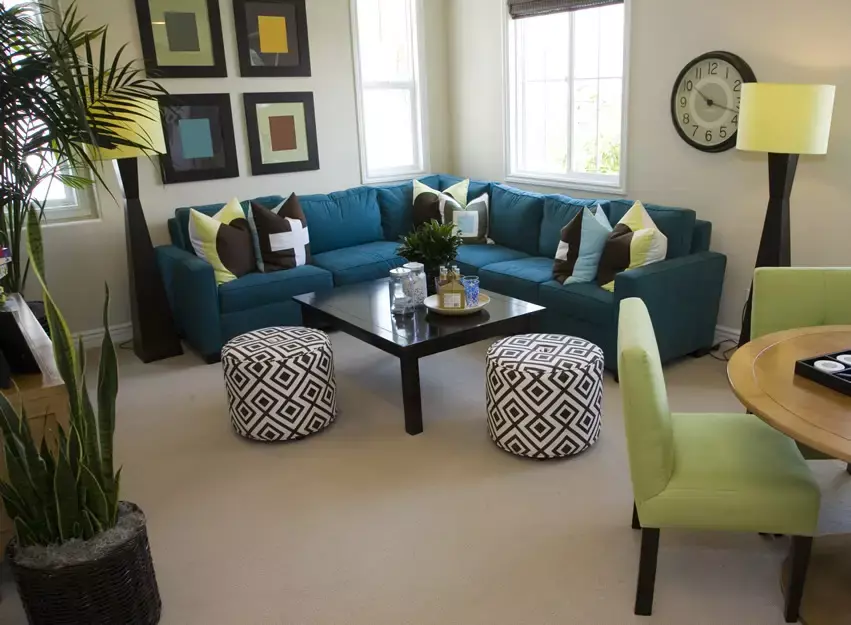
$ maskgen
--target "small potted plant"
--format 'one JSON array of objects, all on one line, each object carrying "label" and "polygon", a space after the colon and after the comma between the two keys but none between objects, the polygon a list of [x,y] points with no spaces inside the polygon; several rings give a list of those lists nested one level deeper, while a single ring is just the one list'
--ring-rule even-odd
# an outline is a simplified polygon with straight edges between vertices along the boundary
[{"label": "small potted plant", "polygon": [[424,265],[427,277],[427,285],[429,293],[433,294],[435,290],[435,280],[438,276],[440,267],[455,262],[458,248],[462,243],[462,238],[456,234],[454,224],[442,224],[438,221],[433,219],[423,224],[416,230],[401,238],[401,244],[396,253],[410,262],[418,262]]},{"label": "small potted plant", "polygon": [[27,229],[29,254],[34,273],[41,284],[57,367],[65,383],[69,398],[70,423],[67,428],[58,427],[56,440],[35,439],[22,408],[18,410],[0,393],[0,420],[8,479],[0,480],[0,495],[17,534],[7,546],[7,556],[29,623],[36,625],[51,625],[61,623],[96,623],[153,625],[160,620],[161,602],[154,572],[143,512],[134,504],[120,501],[119,494],[121,469],[113,470],[113,443],[118,385],[118,367],[115,349],[108,330],[109,293],[107,288],[103,322],[105,328],[93,405],[86,382],[86,362],[82,342],[75,348],[67,325],[47,289],[38,212],[29,211]]}]

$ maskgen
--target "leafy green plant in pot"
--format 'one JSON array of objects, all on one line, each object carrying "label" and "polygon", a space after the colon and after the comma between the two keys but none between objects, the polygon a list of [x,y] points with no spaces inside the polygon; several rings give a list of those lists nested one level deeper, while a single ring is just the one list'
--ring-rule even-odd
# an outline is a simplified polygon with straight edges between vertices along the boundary
[{"label": "leafy green plant in pot", "polygon": [[462,243],[462,238],[456,234],[454,224],[441,224],[438,220],[432,219],[401,239],[401,244],[396,253],[410,262],[418,262],[424,265],[427,277],[427,286],[429,293],[434,293],[435,287],[435,279],[438,275],[441,266],[453,263],[456,258],[458,249]]},{"label": "leafy green plant in pot", "polygon": [[123,45],[113,54],[107,54],[107,27],[86,28],[73,2],[67,11],[60,13],[46,5],[33,3],[6,8],[0,3],[0,112],[3,121],[0,133],[0,243],[10,248],[13,258],[1,283],[7,292],[23,292],[28,274],[28,261],[22,252],[23,228],[31,211],[44,216],[46,191],[53,185],[65,185],[79,190],[104,180],[97,166],[98,148],[110,149],[120,147],[146,149],[148,145],[121,132],[116,123],[135,115],[149,115],[145,104],[167,92],[157,82],[144,78],[143,70],[126,61]]},{"label": "leafy green plant in pot", "polygon": [[27,416],[0,394],[0,420],[8,479],[0,481],[0,495],[17,532],[6,552],[30,623],[34,625],[66,623],[122,623],[146,625],[159,622],[161,606],[143,514],[136,505],[119,501],[121,469],[114,471],[113,444],[118,386],[118,365],[108,323],[109,292],[107,288],[103,320],[105,332],[101,348],[95,406],[91,400],[86,382],[86,363],[82,340],[75,349],[68,326],[50,295],[45,278],[42,239],[38,215],[31,210],[27,223],[28,249],[36,277],[42,287],[57,367],[68,391],[70,421],[68,429],[58,428],[57,441],[36,440],[29,427]]}]

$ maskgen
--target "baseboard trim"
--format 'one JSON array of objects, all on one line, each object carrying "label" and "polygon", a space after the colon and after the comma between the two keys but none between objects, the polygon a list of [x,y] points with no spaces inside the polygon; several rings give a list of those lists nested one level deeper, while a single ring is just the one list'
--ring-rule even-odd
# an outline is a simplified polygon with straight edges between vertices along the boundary
[{"label": "baseboard trim", "polygon": [[715,343],[717,344],[723,341],[733,341],[738,343],[742,330],[719,325],[715,329]]},{"label": "baseboard trim", "polygon": [[[98,329],[90,330],[77,333],[73,336],[75,343],[81,339],[85,349],[99,347],[104,337],[104,331],[102,327]],[[109,330],[113,341],[116,346],[129,340],[132,340],[133,335],[131,322],[110,326]]]}]

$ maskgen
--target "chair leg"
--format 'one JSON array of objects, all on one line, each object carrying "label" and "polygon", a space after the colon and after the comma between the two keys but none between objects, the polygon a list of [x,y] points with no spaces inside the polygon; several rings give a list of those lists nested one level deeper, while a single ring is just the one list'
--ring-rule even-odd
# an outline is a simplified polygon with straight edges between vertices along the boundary
[{"label": "chair leg", "polygon": [[642,529],[638,515],[635,503],[633,507],[632,520],[632,529],[636,530],[640,530]]},{"label": "chair leg", "polygon": [[642,536],[641,551],[634,614],[642,616],[650,616],[652,612],[654,593],[660,530],[655,528],[642,528]]},{"label": "chair leg", "polygon": [[846,472],[849,474],[851,474],[851,463],[850,463],[846,465]]},{"label": "chair leg", "polygon": [[793,536],[792,540],[791,555],[791,570],[785,609],[785,619],[787,623],[796,623],[799,619],[799,611],[802,598],[811,551],[813,538],[805,536]]}]

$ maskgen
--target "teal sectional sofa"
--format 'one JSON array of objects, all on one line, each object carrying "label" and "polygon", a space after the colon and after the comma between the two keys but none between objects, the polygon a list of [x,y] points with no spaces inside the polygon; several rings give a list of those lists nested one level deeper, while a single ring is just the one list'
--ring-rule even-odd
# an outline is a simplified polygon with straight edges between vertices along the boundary
[{"label": "teal sectional sofa", "polygon": [[[644,300],[651,313],[663,362],[712,347],[727,257],[710,251],[711,223],[696,219],[695,211],[644,204],[652,218],[668,238],[668,256],[665,261],[617,275],[614,294],[591,284],[562,285],[552,279],[552,266],[561,230],[583,207],[600,202],[614,225],[633,204],[627,200],[589,200],[528,192],[497,183],[473,181],[470,186],[469,198],[490,194],[490,236],[494,244],[461,246],[456,259],[463,273],[478,275],[484,288],[546,306],[541,331],[576,335],[598,344],[604,351],[607,369],[617,370],[617,332],[619,301],[635,296]],[[217,360],[224,342],[244,332],[274,325],[300,325],[301,311],[291,296],[384,277],[404,260],[396,255],[397,240],[412,228],[412,186],[409,182],[381,187],[361,187],[324,195],[307,195],[299,198],[309,226],[313,264],[270,274],[255,273],[217,287],[211,266],[194,255],[188,235],[189,208],[178,208],[168,223],[172,244],[157,248],[157,258],[180,335],[209,362]],[[433,175],[420,178],[428,187],[443,190],[462,179],[454,176]],[[252,200],[271,208],[283,200],[278,195]],[[215,214],[224,204],[194,207],[208,214]]]}]

